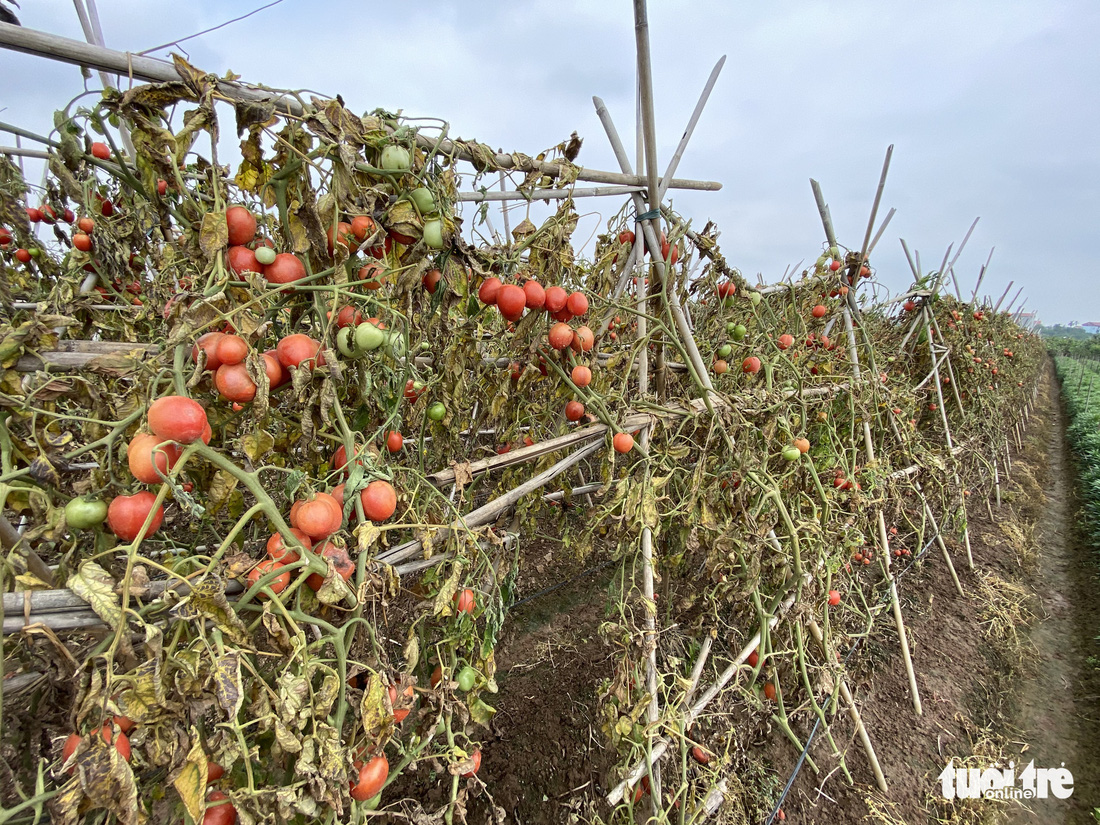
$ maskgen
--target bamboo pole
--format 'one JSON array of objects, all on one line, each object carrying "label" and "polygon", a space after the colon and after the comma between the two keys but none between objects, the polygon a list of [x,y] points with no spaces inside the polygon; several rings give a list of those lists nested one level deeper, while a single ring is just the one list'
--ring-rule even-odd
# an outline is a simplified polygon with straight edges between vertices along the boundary
[{"label": "bamboo pole", "polygon": [[[839,680],[841,695],[847,707],[849,715],[860,739],[879,788],[884,794],[888,792],[888,787],[875,751],[858,709],[845,679],[842,675]],[[821,630],[816,620],[811,619],[808,623],[808,628],[811,634],[821,647],[825,655],[826,661],[832,661],[832,653],[827,646]]]},{"label": "bamboo pole", "polygon": [[885,230],[896,213],[896,209],[891,207],[867,249],[867,257],[869,258],[882,236]]},{"label": "bamboo pole", "polygon": [[[180,77],[172,63],[131,53],[125,53],[18,26],[0,23],[0,47],[57,61],[112,72],[146,82],[162,83],[179,81]],[[295,97],[283,92],[255,87],[219,78],[216,82],[219,93],[228,100],[273,103],[279,113],[300,117],[308,113],[306,109]],[[570,170],[571,166],[532,159],[518,161],[512,155],[497,153],[492,156],[493,165],[499,169],[538,173],[555,178]],[[475,163],[480,163],[474,155],[449,139],[439,140],[428,135],[416,135],[417,145],[426,151]],[[575,179],[592,182],[631,186],[647,185],[645,177],[608,172],[579,167]],[[719,182],[676,179],[668,182],[669,188],[714,191],[722,189]]]},{"label": "bamboo pole", "polygon": [[1004,310],[1006,314],[1010,313],[1012,307],[1019,298],[1022,293],[1024,287],[1021,286],[1011,300]]},{"label": "bamboo pole", "polygon": [[1006,287],[1000,298],[995,305],[992,310],[993,314],[996,314],[1005,298],[1010,290],[1014,284],[1014,281],[1010,281]]},{"label": "bamboo pole", "polygon": [[[643,186],[604,186],[579,189],[549,189],[461,192],[455,196],[455,201],[476,203],[485,202],[553,200],[557,199],[612,196],[616,196],[644,190]],[[505,218],[507,234],[507,218]]]},{"label": "bamboo pole", "polygon": [[957,591],[960,596],[965,596],[965,594],[955,568],[946,544],[943,539],[942,532],[923,492],[918,482],[915,488],[921,496],[924,512],[932,527],[936,540],[944,558]]}]

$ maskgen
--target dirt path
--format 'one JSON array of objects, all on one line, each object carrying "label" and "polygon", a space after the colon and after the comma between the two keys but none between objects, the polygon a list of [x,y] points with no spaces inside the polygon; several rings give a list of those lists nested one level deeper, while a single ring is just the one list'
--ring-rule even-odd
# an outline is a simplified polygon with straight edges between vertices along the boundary
[{"label": "dirt path", "polygon": [[1097,580],[1096,559],[1080,539],[1075,528],[1077,510],[1073,484],[1074,470],[1065,440],[1065,419],[1055,383],[1051,382],[1046,443],[1049,471],[1041,481],[1046,491],[1045,513],[1038,526],[1039,566],[1032,584],[1041,605],[1039,616],[1028,635],[1036,656],[1036,671],[1019,684],[1016,724],[1028,749],[1018,757],[1023,766],[1033,758],[1037,767],[1068,767],[1075,779],[1074,794],[1067,800],[1050,799],[1033,801],[1031,812],[1017,811],[1009,820],[1013,823],[1093,823],[1092,808],[1100,806],[1100,776],[1096,761],[1100,738],[1100,680],[1090,658],[1100,656],[1100,647],[1094,638],[1100,628],[1100,585]]}]

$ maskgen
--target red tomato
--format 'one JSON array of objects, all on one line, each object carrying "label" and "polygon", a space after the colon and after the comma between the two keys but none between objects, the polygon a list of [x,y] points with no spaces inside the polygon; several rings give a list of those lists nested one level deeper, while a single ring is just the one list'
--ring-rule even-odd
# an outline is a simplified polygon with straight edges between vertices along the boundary
[{"label": "red tomato", "polygon": [[355,216],[350,223],[350,231],[359,242],[364,240],[375,232],[377,227],[374,221],[370,216]]},{"label": "red tomato", "polygon": [[487,305],[495,304],[499,293],[502,287],[501,279],[494,277],[490,277],[483,282],[479,288],[478,293],[479,300],[483,303]]},{"label": "red tomato", "polygon": [[240,274],[246,272],[252,272],[259,273],[263,272],[263,268],[256,258],[255,252],[247,246],[239,245],[237,246],[230,246],[227,252],[227,262],[230,269],[233,273]]},{"label": "red tomato", "polygon": [[759,654],[757,650],[753,650],[749,655],[746,660],[749,666],[755,668],[759,661]]},{"label": "red tomato", "polygon": [[540,283],[532,279],[527,281],[523,287],[526,298],[526,308],[534,310],[539,310],[544,308],[546,295],[545,290]]},{"label": "red tomato", "polygon": [[548,337],[549,343],[554,349],[563,350],[571,346],[574,335],[573,329],[566,323],[560,322],[554,325],[549,332]]},{"label": "red tomato", "polygon": [[480,749],[476,749],[468,755],[473,762],[473,767],[471,771],[461,774],[462,778],[472,778],[479,770],[481,763],[481,753]]},{"label": "red tomato", "polygon": [[90,236],[84,233],[75,233],[72,238],[73,246],[78,250],[84,252],[90,252],[92,248],[92,240]]},{"label": "red tomato", "polygon": [[569,295],[561,286],[551,286],[545,290],[545,296],[544,307],[547,312],[552,313],[562,312],[565,309],[568,302]]},{"label": "red tomato", "polygon": [[501,285],[496,297],[496,304],[502,315],[508,320],[513,322],[520,319],[526,306],[527,295],[522,288],[514,284]]},{"label": "red tomato", "polygon": [[354,327],[361,323],[363,319],[362,313],[356,307],[348,305],[340,308],[336,317],[336,326],[339,328]]},{"label": "red tomato", "polygon": [[228,797],[220,791],[211,791],[207,799],[207,805],[201,825],[236,825],[238,813],[232,803],[225,801]]},{"label": "red tomato", "polygon": [[257,391],[257,386],[248,373],[246,366],[242,363],[222,365],[216,372],[214,378],[215,385],[220,394],[228,400],[237,404],[250,402],[254,399]]},{"label": "red tomato", "polygon": [[228,232],[228,245],[233,246],[239,246],[249,244],[254,240],[257,228],[257,221],[253,214],[244,206],[236,205],[229,207],[226,211],[226,217]]},{"label": "red tomato", "polygon": [[422,287],[429,293],[434,295],[442,278],[442,273],[437,269],[430,269],[422,277]]},{"label": "red tomato", "polygon": [[395,489],[388,481],[378,479],[370,483],[360,494],[363,510],[367,518],[373,522],[380,522],[388,519],[395,513],[397,501]]},{"label": "red tomato", "polygon": [[381,791],[388,777],[389,764],[384,754],[379,754],[360,767],[357,782],[351,783],[350,794],[356,801],[366,801],[378,795]]},{"label": "red tomato", "polygon": [[591,382],[592,376],[591,369],[584,365],[578,365],[573,367],[571,374],[571,379],[576,386],[581,387],[587,387]]},{"label": "red tomato", "polygon": [[[128,542],[134,540],[152,509],[156,496],[148,491],[142,491],[130,496],[119,496],[113,499],[109,505],[107,519],[108,526],[116,536]],[[153,535],[162,524],[164,511],[161,505],[154,515],[146,536]]]},{"label": "red tomato", "polygon": [[41,210],[33,207],[27,207],[25,210],[28,220],[33,223],[41,222],[43,217]]},{"label": "red tomato", "polygon": [[729,366],[725,360],[721,359],[718,359],[713,362],[712,369],[716,375],[722,375],[728,372]]},{"label": "red tomato", "polygon": [[307,273],[304,264],[297,257],[290,253],[279,253],[271,264],[264,267],[263,272],[265,279],[269,282],[275,284],[288,284],[306,277]]},{"label": "red tomato", "polygon": [[268,379],[270,390],[280,386],[288,380],[289,376],[282,366],[274,352],[263,354],[264,368]]},{"label": "red tomato", "polygon": [[594,347],[594,335],[592,331],[588,326],[584,325],[575,330],[570,345],[575,352],[588,352]]},{"label": "red tomato", "polygon": [[566,404],[565,413],[567,420],[572,421],[577,421],[584,415],[584,405],[577,401],[571,401]]},{"label": "red tomato", "polygon": [[822,305],[815,305],[812,310],[812,316],[819,319],[825,316],[827,312],[827,308]]},{"label": "red tomato", "polygon": [[613,438],[613,446],[615,451],[621,454],[629,453],[634,445],[634,439],[630,434],[621,432],[615,434]]},{"label": "red tomato", "polygon": [[148,413],[148,421],[151,431],[163,439],[175,441],[182,444],[189,444],[199,439],[208,423],[205,409],[197,402],[188,397],[171,395],[159,398],[151,404]]},{"label": "red tomato", "polygon": [[[262,576],[272,571],[281,570],[285,565],[281,562],[270,558],[261,561],[249,572],[248,577],[249,587],[254,586]],[[290,584],[291,576],[291,571],[287,570],[266,583],[273,593],[280,593]],[[261,592],[260,598],[267,598]]]},{"label": "red tomato", "polygon": [[[342,221],[337,223],[335,228],[336,242],[347,250],[354,245],[352,237],[352,230],[351,225]],[[334,245],[333,240],[334,228],[330,225],[326,230],[327,245],[329,254],[332,255],[334,251]]]},{"label": "red tomato", "polygon": [[766,682],[763,688],[764,695],[769,700],[774,701],[777,694],[775,685],[771,682]]},{"label": "red tomato", "polygon": [[386,434],[386,442],[387,450],[391,453],[399,452],[403,447],[403,435],[398,431],[391,431]]},{"label": "red tomato", "polygon": [[830,606],[836,606],[840,604],[841,598],[840,593],[835,590],[830,590],[828,596],[828,602]]},{"label": "red tomato", "polygon": [[96,158],[102,160],[106,160],[110,158],[111,154],[110,148],[106,143],[100,142],[93,142],[91,145],[91,154]]},{"label": "red tomato", "polygon": [[209,332],[200,336],[193,347],[192,354],[193,362],[198,363],[198,354],[200,350],[206,353],[205,369],[214,371],[221,365],[221,361],[217,358],[217,346],[220,341],[226,335],[221,332]]},{"label": "red tomato", "polygon": [[[292,564],[300,559],[299,554],[293,549],[287,547],[283,537],[280,533],[274,532],[267,542],[266,547],[269,556],[274,560],[286,564]],[[304,546],[307,550],[312,548],[312,539],[298,528],[292,527],[291,532]]]},{"label": "red tomato", "polygon": [[569,294],[566,303],[566,307],[574,317],[582,316],[587,312],[589,304],[587,297],[580,291]]},{"label": "red tomato", "polygon": [[[331,560],[337,573],[344,581],[348,581],[354,573],[356,568],[355,564],[351,559],[345,546],[327,541],[315,551],[320,555]],[[321,590],[325,577],[314,572],[306,579],[306,584],[315,591]]]},{"label": "red tomato", "polygon": [[30,262],[32,257],[28,249],[20,248],[16,250],[15,256],[17,260],[22,263],[26,264]]},{"label": "red tomato", "polygon": [[324,358],[320,352],[321,344],[303,333],[296,333],[287,336],[280,340],[276,348],[276,353],[281,365],[287,368],[301,366],[304,361],[307,367],[324,366]]},{"label": "red tomato", "polygon": [[232,365],[239,364],[245,360],[249,351],[249,344],[240,336],[225,334],[216,343],[214,353],[220,365]]},{"label": "red tomato", "polygon": [[92,234],[95,227],[94,220],[88,217],[82,217],[77,222],[77,227],[84,233],[90,235]]},{"label": "red tomato", "polygon": [[701,747],[697,745],[692,747],[691,752],[692,757],[699,765],[707,765],[711,760],[710,754]]},{"label": "red tomato", "polygon": [[777,343],[778,348],[781,350],[785,350],[792,346],[794,342],[793,336],[789,334],[784,334],[779,336]]},{"label": "red tomato", "polygon": [[452,599],[455,603],[457,612],[473,615],[476,607],[476,600],[474,591],[471,589],[465,589],[455,593]]},{"label": "red tomato", "polygon": [[620,243],[633,245],[635,241],[635,233],[630,230],[625,230],[619,233],[618,239]]},{"label": "red tomato", "polygon": [[386,282],[387,269],[381,264],[372,262],[360,268],[357,276],[358,280],[366,282],[362,285],[368,290],[379,290]]},{"label": "red tomato", "polygon": [[224,775],[225,771],[224,767],[217,763],[208,761],[208,773],[207,780],[209,784],[219,779]]},{"label": "red tomato", "polygon": [[181,451],[178,445],[171,441],[166,441],[152,434],[138,433],[131,441],[127,449],[127,458],[130,471],[138,481],[148,484],[158,484],[162,482],[161,474],[166,475],[180,457]]},{"label": "red tomato", "polygon": [[315,540],[325,538],[340,529],[343,518],[342,511],[337,501],[330,495],[326,493],[317,493],[310,499],[302,503],[297,515],[297,527]]},{"label": "red tomato", "polygon": [[754,356],[751,356],[743,360],[742,366],[743,372],[747,374],[753,374],[758,372],[761,367],[760,359]]}]

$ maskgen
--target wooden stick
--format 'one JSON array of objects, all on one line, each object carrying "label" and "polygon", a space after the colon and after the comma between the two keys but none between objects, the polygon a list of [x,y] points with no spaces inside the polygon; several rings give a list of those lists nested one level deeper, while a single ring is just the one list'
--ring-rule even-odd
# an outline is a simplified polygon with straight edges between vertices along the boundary
[{"label": "wooden stick", "polygon": [[896,212],[895,208],[891,207],[867,249],[867,257],[869,258]]},{"label": "wooden stick", "polygon": [[[879,789],[884,793],[888,793],[888,787],[875,751],[848,686],[845,678],[840,676],[840,691],[848,710],[849,715],[856,730],[875,777]],[[820,628],[816,620],[811,619],[808,623],[808,628],[811,634],[821,647],[824,652],[826,661],[830,663],[834,660],[831,652],[827,646]]]}]

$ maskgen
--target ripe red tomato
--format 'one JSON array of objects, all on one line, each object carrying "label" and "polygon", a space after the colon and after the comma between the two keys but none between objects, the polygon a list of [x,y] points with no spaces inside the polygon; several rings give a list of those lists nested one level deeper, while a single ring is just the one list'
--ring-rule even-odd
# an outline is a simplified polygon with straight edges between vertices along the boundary
[{"label": "ripe red tomato", "polygon": [[840,593],[835,590],[830,590],[828,594],[828,602],[830,606],[836,606],[840,604],[841,598]]},{"label": "ripe red tomato", "polygon": [[527,297],[525,291],[520,287],[514,284],[501,285],[496,297],[496,304],[502,315],[508,320],[513,322],[520,319],[526,306]]},{"label": "ripe red tomato", "polygon": [[336,317],[336,328],[354,327],[361,323],[363,319],[362,313],[354,306],[349,305],[340,308]]},{"label": "ripe red tomato", "polygon": [[569,294],[561,286],[551,286],[545,290],[544,309],[551,314],[561,312],[565,310],[568,302]]},{"label": "ripe red tomato", "polygon": [[[105,722],[100,731],[100,735],[105,743],[110,744],[114,741],[115,748],[126,761],[130,761],[132,753],[128,737],[124,732],[118,734],[116,740],[112,725]],[[67,738],[62,751],[62,764],[66,763],[74,753],[82,738],[79,734],[73,733]]]},{"label": "ripe red tomato", "polygon": [[615,434],[613,438],[613,447],[616,452],[623,454],[630,452],[634,445],[634,439],[630,434],[621,432]]},{"label": "ripe red tomato", "polygon": [[227,262],[231,271],[237,274],[248,272],[263,273],[263,266],[258,262],[255,252],[247,246],[240,245],[238,246],[230,246],[227,252]]},{"label": "ripe red tomato", "polygon": [[228,232],[228,245],[233,246],[239,246],[249,244],[254,240],[257,228],[257,222],[255,216],[244,206],[236,205],[229,207],[226,211],[226,217]]},{"label": "ripe red tomato", "polygon": [[93,233],[94,227],[94,220],[88,217],[82,217],[77,222],[77,227],[84,233],[90,235]]},{"label": "ripe red tomato", "polygon": [[774,701],[776,697],[776,689],[775,685],[771,682],[767,682],[764,686],[763,690],[765,697],[769,700]]},{"label": "ripe red tomato", "polygon": [[363,286],[368,290],[374,291],[380,289],[386,282],[387,269],[381,264],[373,262],[362,266],[358,271],[357,279],[364,282]]},{"label": "ripe red tomato", "polygon": [[592,377],[591,369],[584,365],[578,365],[573,367],[571,374],[571,379],[576,386],[581,387],[585,387],[590,384]]},{"label": "ripe red tomato", "polygon": [[566,303],[566,307],[571,314],[575,317],[583,316],[587,312],[589,305],[587,297],[580,291],[569,294]]},{"label": "ripe red tomato", "polygon": [[729,298],[733,297],[736,291],[736,285],[732,282],[726,281],[717,284],[716,289],[717,296],[721,299]]},{"label": "ripe red tomato", "polygon": [[340,529],[343,518],[342,510],[339,504],[329,493],[317,493],[310,499],[302,503],[297,515],[297,527],[304,532],[314,540],[323,539]]},{"label": "ripe red tomato", "polygon": [[26,264],[30,262],[32,257],[28,249],[20,248],[16,250],[15,256],[17,260],[22,263]]},{"label": "ripe red tomato", "polygon": [[777,345],[780,350],[785,350],[792,346],[794,342],[793,336],[789,334],[783,334],[778,337]]},{"label": "ripe red tomato", "polygon": [[484,304],[488,305],[495,304],[499,293],[502,287],[501,279],[494,277],[490,277],[485,280],[479,288],[478,293],[479,300]]},{"label": "ripe red tomato", "polygon": [[360,496],[365,516],[373,522],[380,522],[388,519],[395,513],[397,501],[395,489],[388,481],[378,479],[373,481],[362,491]]},{"label": "ripe red tomato", "polygon": [[623,230],[618,236],[619,242],[623,244],[629,244],[633,245],[635,241],[635,233],[630,230]]},{"label": "ripe red tomato", "polygon": [[[262,576],[272,571],[281,570],[285,565],[281,562],[270,558],[261,561],[249,572],[248,577],[249,588],[254,586]],[[288,570],[278,575],[267,584],[273,593],[281,593],[290,583],[292,572]],[[261,592],[260,598],[267,598]]]},{"label": "ripe red tomato", "polygon": [[[133,541],[137,536],[142,526],[152,510],[156,496],[148,491],[142,491],[130,496],[119,496],[113,499],[108,508],[107,521],[109,529],[117,536],[127,542]],[[164,512],[163,505],[158,508],[152,519],[146,536],[153,535],[162,524]]]},{"label": "ripe red tomato", "polygon": [[468,755],[473,762],[473,766],[472,770],[461,774],[462,778],[472,778],[478,771],[481,764],[481,753],[480,749],[476,749]]},{"label": "ripe red tomato", "polygon": [[829,266],[829,269],[834,272],[838,271],[841,267],[841,262],[838,260],[832,260]]},{"label": "ripe red tomato", "polygon": [[707,765],[711,760],[710,754],[701,747],[697,745],[692,747],[691,752],[692,757],[699,765]]},{"label": "ripe red tomato", "polygon": [[713,362],[712,369],[716,375],[722,375],[728,372],[729,366],[727,362],[723,359],[718,359]]},{"label": "ripe red tomato", "polygon": [[171,441],[167,441],[151,434],[139,433],[131,441],[127,449],[127,458],[130,471],[138,481],[148,484],[159,484],[162,480],[160,473],[166,475],[180,457],[181,451],[178,445]]},{"label": "ripe red tomato", "polygon": [[[394,724],[400,724],[410,714],[410,707],[398,707],[398,692],[395,684],[388,685],[388,693],[393,710]],[[401,704],[406,705],[410,705],[414,703],[415,699],[414,686],[410,684],[401,692],[402,700]]]},{"label": "ripe red tomato", "polygon": [[239,364],[245,360],[249,351],[249,345],[242,337],[226,334],[216,341],[214,353],[220,365],[232,365]]},{"label": "ripe red tomato", "polygon": [[[341,221],[336,224],[335,231],[336,243],[344,247],[346,250],[355,245],[351,225],[345,222]],[[334,229],[331,225],[326,228],[327,247],[329,254],[332,255],[334,251]]]},{"label": "ripe red tomato", "polygon": [[571,346],[574,335],[573,329],[566,323],[562,322],[557,322],[550,330],[548,334],[548,340],[550,344],[554,349],[561,350]]},{"label": "ripe red tomato", "polygon": [[116,715],[112,717],[113,722],[118,726],[122,733],[127,735],[136,727],[136,723],[128,717]]},{"label": "ripe red tomato", "polygon": [[93,246],[91,237],[87,234],[83,233],[75,233],[72,238],[73,246],[78,250],[84,252],[90,252]]},{"label": "ripe red tomato", "polygon": [[540,283],[535,280],[531,279],[524,284],[523,288],[526,298],[526,308],[534,310],[544,309],[546,294],[545,290]]},{"label": "ripe red tomato", "polygon": [[[300,559],[299,554],[293,549],[287,547],[282,534],[276,532],[267,541],[266,548],[269,555],[273,560],[286,564],[292,564]],[[292,527],[291,532],[304,546],[307,550],[312,548],[312,541],[308,535],[296,527]]]},{"label": "ripe red tomato", "polygon": [[437,269],[429,269],[422,277],[422,286],[430,295],[435,293],[442,278],[442,273]]},{"label": "ripe red tomato", "polygon": [[308,368],[324,366],[324,358],[320,352],[321,344],[303,333],[296,333],[287,336],[280,340],[276,348],[276,352],[279,362],[286,368],[302,366],[303,361]]},{"label": "ripe red tomato", "polygon": [[350,231],[358,241],[362,241],[375,232],[377,227],[375,221],[369,216],[362,215],[353,217],[350,226]]},{"label": "ripe red tomato", "polygon": [[219,779],[224,775],[225,771],[224,767],[217,763],[208,761],[208,773],[207,780],[209,784]]},{"label": "ripe red tomato", "polygon": [[32,207],[27,207],[25,210],[28,220],[33,223],[37,223],[42,221],[43,215],[40,209]]},{"label": "ripe red tomato", "polygon": [[391,453],[399,452],[403,447],[403,435],[398,431],[391,431],[386,434],[386,442],[387,450]]},{"label": "ripe red tomato", "polygon": [[278,253],[274,261],[263,268],[264,277],[269,283],[278,284],[288,284],[306,277],[307,273],[304,264],[293,253]]},{"label": "ripe red tomato", "polygon": [[743,360],[742,366],[743,372],[747,374],[753,374],[758,372],[761,367],[760,359],[754,356],[751,356]]},{"label": "ripe red tomato", "polygon": [[384,754],[379,754],[360,767],[357,781],[350,784],[350,796],[357,801],[366,801],[378,795],[381,791],[388,777],[389,764]]},{"label": "ripe red tomato", "polygon": [[577,401],[571,401],[566,404],[565,413],[567,420],[575,422],[579,420],[584,415],[584,405]]},{"label": "ripe red tomato", "polygon": [[759,654],[757,650],[753,650],[749,655],[746,660],[749,666],[755,668],[759,661]]},{"label": "ripe red tomato", "polygon": [[247,367],[243,363],[223,364],[216,372],[214,378],[215,386],[221,395],[228,400],[237,404],[248,403],[254,399],[257,391],[257,386],[248,373]]},{"label": "ripe red tomato", "polygon": [[662,258],[667,261],[671,265],[675,265],[678,260],[678,246],[671,245],[664,233],[661,234],[661,244]]},{"label": "ripe red tomato", "polygon": [[198,354],[200,350],[206,353],[205,369],[214,371],[221,365],[221,361],[217,357],[217,348],[218,344],[225,334],[221,332],[208,332],[198,338],[193,348],[192,353],[193,362],[198,363]]},{"label": "ripe red tomato", "polygon": [[105,143],[101,142],[93,142],[91,145],[91,154],[96,158],[102,160],[107,160],[110,158],[111,154],[109,146]]},{"label": "ripe red tomato", "polygon": [[207,805],[201,825],[235,825],[238,817],[236,810],[232,803],[225,801],[229,798],[221,791],[211,791],[207,799]]},{"label": "ripe red tomato", "polygon": [[825,316],[827,312],[827,308],[824,306],[819,304],[814,306],[811,312],[812,316],[819,319]]},{"label": "ripe red tomato", "polygon": [[264,368],[268,379],[270,389],[274,389],[289,380],[289,376],[282,366],[274,352],[263,353]]},{"label": "ripe red tomato", "polygon": [[[350,557],[345,546],[331,541],[327,541],[315,551],[320,555],[331,560],[337,573],[344,581],[348,581],[354,573],[356,568],[355,564]],[[306,580],[306,584],[315,591],[319,591],[324,582],[324,576],[313,572]]]},{"label": "ripe red tomato", "polygon": [[159,398],[151,404],[148,413],[148,422],[151,431],[162,439],[175,441],[182,444],[189,444],[200,438],[208,423],[206,411],[199,403],[188,397],[172,395]]},{"label": "ripe red tomato", "polygon": [[465,589],[455,593],[452,599],[456,606],[457,613],[466,613],[472,616],[476,608],[476,600],[474,591],[471,589]]},{"label": "ripe red tomato", "polygon": [[594,347],[594,335],[592,331],[588,326],[584,325],[575,330],[570,344],[573,350],[577,352],[588,352]]}]

